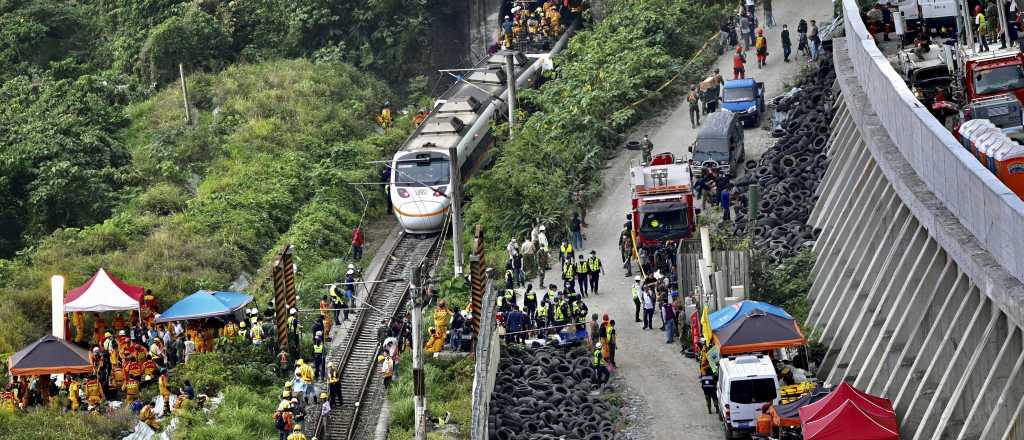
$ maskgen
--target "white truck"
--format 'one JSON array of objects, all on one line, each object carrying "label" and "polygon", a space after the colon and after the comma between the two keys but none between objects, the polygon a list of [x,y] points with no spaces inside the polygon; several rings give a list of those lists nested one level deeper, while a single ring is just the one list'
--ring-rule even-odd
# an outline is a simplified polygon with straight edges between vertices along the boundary
[{"label": "white truck", "polygon": [[765,403],[779,404],[779,382],[771,359],[767,356],[760,354],[756,355],[744,355],[722,358],[719,362],[718,398],[720,407],[720,414],[724,423],[725,438],[729,439],[753,432],[756,426],[756,419]]}]

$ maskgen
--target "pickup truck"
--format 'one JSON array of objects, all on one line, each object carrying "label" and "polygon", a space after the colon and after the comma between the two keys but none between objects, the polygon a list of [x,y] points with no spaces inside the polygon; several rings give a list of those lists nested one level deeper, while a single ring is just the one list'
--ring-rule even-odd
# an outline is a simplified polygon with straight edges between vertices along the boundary
[{"label": "pickup truck", "polygon": [[737,114],[740,118],[741,123],[746,127],[752,127],[759,124],[761,115],[764,110],[764,86],[762,82],[758,82],[753,79],[726,80],[722,88],[721,94],[722,110]]}]

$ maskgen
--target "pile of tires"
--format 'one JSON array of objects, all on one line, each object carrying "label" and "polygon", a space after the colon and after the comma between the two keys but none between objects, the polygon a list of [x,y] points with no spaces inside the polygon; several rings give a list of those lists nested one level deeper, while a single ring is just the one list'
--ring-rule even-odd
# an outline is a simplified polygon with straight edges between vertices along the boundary
[{"label": "pile of tires", "polygon": [[562,439],[603,440],[619,439],[612,421],[618,409],[600,398],[600,394],[590,395],[598,388],[591,380],[594,371],[590,366],[591,359],[586,350],[580,347],[565,351],[548,347],[538,348],[525,348],[512,346],[504,349],[491,398],[489,413],[489,438],[493,440]]},{"label": "pile of tires", "polygon": [[829,160],[826,154],[829,142],[833,112],[833,87],[835,75],[831,57],[823,57],[814,69],[801,76],[797,84],[798,90],[775,103],[778,109],[788,113],[788,117],[779,135],[778,141],[758,160],[745,162],[746,174],[733,182],[738,192],[746,192],[750,184],[758,184],[761,188],[758,217],[752,224],[748,219],[749,207],[741,208],[735,219],[734,233],[742,237],[753,232],[755,248],[766,253],[769,259],[776,262],[795,255],[805,248],[813,245],[820,232],[806,223],[817,199],[816,191],[827,169]]}]

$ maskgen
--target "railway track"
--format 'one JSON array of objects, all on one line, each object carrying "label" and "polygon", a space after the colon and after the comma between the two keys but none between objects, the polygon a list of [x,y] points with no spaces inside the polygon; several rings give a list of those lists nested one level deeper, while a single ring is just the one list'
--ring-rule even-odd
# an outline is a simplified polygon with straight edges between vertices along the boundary
[{"label": "railway track", "polygon": [[343,405],[339,408],[332,408],[326,422],[318,419],[312,434],[321,439],[346,440],[355,438],[360,418],[368,407],[373,407],[377,398],[374,385],[378,379],[376,359],[379,347],[376,333],[381,321],[398,313],[408,298],[410,276],[414,267],[423,264],[424,273],[432,268],[438,257],[442,235],[422,236],[411,235],[403,233],[388,254],[387,258],[367,294],[364,304],[358,306],[366,308],[357,314],[355,324],[340,347],[334,347],[328,354],[328,361],[336,364],[340,368]]}]

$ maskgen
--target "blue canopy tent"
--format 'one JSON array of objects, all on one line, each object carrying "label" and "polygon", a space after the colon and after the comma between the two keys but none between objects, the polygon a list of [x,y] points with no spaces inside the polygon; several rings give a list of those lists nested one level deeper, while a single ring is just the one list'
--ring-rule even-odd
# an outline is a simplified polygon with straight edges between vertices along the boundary
[{"label": "blue canopy tent", "polygon": [[232,313],[242,308],[253,300],[253,296],[238,292],[200,290],[174,304],[160,315],[155,321],[159,323],[199,319],[224,315]]},{"label": "blue canopy tent", "polygon": [[738,317],[743,317],[748,315],[755,310],[760,310],[765,313],[793,321],[794,318],[783,309],[779,307],[763,302],[750,300],[745,300],[709,314],[709,320],[712,331],[716,331],[732,322]]}]

